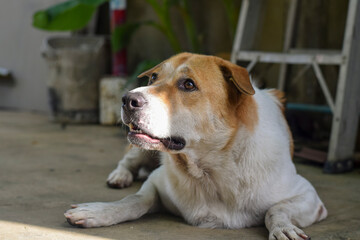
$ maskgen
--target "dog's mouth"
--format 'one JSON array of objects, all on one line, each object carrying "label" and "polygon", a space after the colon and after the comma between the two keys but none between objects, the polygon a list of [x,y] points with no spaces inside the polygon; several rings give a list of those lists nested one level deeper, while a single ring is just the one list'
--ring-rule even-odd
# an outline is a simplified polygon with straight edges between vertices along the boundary
[{"label": "dog's mouth", "polygon": [[159,138],[153,136],[149,134],[134,123],[129,123],[129,126],[128,124],[130,130],[128,134],[128,138],[130,142],[140,147],[147,149],[161,150],[163,145],[164,148],[165,146],[165,149],[178,151],[184,148],[186,144],[186,140],[181,137],[177,137]]}]

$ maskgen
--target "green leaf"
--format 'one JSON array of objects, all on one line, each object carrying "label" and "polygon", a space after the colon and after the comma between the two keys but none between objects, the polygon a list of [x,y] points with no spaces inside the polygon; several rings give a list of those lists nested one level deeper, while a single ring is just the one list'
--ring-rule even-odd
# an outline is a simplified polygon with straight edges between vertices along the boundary
[{"label": "green leaf", "polygon": [[161,6],[157,0],[145,0],[153,9],[160,19],[162,21],[164,16],[162,15],[164,15],[164,11],[166,11],[166,9],[165,9]]},{"label": "green leaf", "polygon": [[143,23],[126,23],[121,25],[120,25],[115,28],[111,36],[112,52],[116,52],[122,49],[126,46],[127,46],[130,41],[132,36],[134,33]]},{"label": "green leaf", "polygon": [[200,51],[200,39],[197,33],[193,16],[191,14],[190,8],[188,0],[176,0],[177,2],[177,7],[183,19],[185,28],[187,35],[188,40],[191,46],[191,51],[195,53],[199,53]]},{"label": "green leaf", "polygon": [[239,8],[236,4],[236,1],[232,0],[222,0],[223,3],[226,11],[226,14],[228,22],[229,32],[231,39],[233,39],[235,35],[235,32],[238,19],[239,12]]},{"label": "green leaf", "polygon": [[53,31],[72,31],[80,29],[86,26],[92,17],[98,6],[108,1],[109,0],[71,0],[58,4],[57,4],[44,10],[37,11],[33,16],[33,26],[40,29],[44,30]]},{"label": "green leaf", "polygon": [[160,24],[159,22],[157,25],[153,25],[156,27],[165,35],[169,42],[175,53],[178,53],[182,51],[182,49],[179,41],[174,31],[170,16],[170,9],[172,5],[176,3],[176,1],[168,0],[162,0],[160,5],[159,1],[155,0],[146,0],[146,1],[153,9],[157,15],[159,19]]}]

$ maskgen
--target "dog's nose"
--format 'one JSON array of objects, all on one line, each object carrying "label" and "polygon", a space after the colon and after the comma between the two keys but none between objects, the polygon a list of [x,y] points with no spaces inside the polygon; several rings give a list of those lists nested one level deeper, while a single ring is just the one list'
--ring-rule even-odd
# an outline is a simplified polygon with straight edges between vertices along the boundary
[{"label": "dog's nose", "polygon": [[133,93],[129,93],[131,92],[128,93],[122,97],[123,107],[124,108],[129,111],[133,111],[141,109],[147,102],[146,101],[142,93],[137,92]]}]

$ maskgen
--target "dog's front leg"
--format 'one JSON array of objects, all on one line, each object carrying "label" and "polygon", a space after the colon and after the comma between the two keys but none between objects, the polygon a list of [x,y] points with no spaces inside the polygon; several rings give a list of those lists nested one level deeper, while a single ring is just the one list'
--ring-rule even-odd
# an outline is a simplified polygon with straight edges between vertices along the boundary
[{"label": "dog's front leg", "polygon": [[150,181],[146,181],[137,193],[126,197],[120,201],[112,202],[96,202],[71,205],[72,209],[67,210],[64,215],[69,223],[73,225],[86,228],[108,226],[127,221],[137,219],[147,213],[157,211],[159,203],[158,196],[155,186]]},{"label": "dog's front leg", "polygon": [[131,146],[128,148],[130,148],[128,152],[124,155],[123,159],[119,161],[117,168],[112,171],[109,175],[107,179],[107,184],[109,187],[116,188],[124,188],[128,187],[132,184],[134,177],[136,174],[138,170],[144,161],[145,157],[144,154],[145,150],[140,149],[136,147]]},{"label": "dog's front leg", "polygon": [[324,219],[327,215],[326,209],[313,188],[310,188],[306,192],[280,202],[271,207],[266,214],[265,219],[265,223],[270,233],[269,240],[307,240],[311,238],[297,227],[306,227],[317,221]]},{"label": "dog's front leg", "polygon": [[147,150],[141,149],[137,147],[130,146],[129,151],[124,155],[123,159],[119,161],[117,168],[112,171],[109,175],[107,179],[107,186],[114,188],[124,188],[128,187],[133,183],[134,177],[138,174],[138,170],[142,167],[150,164],[157,165],[160,156],[159,152],[152,150]]}]

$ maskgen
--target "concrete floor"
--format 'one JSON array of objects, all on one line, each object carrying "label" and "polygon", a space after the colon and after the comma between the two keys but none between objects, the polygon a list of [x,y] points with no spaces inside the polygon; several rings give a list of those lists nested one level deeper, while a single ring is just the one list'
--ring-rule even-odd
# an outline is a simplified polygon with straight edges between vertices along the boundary
[{"label": "concrete floor", "polygon": [[[0,240],[21,239],[171,239],[267,239],[268,233],[265,227],[231,230],[216,229],[212,230],[189,226],[180,219],[166,214],[156,214],[146,216],[137,221],[125,223],[110,227],[91,229],[81,229],[70,226],[65,220],[63,213],[71,203],[76,203],[96,201],[114,201],[136,191],[142,183],[136,183],[130,188],[122,190],[107,189],[105,182],[107,176],[116,165],[121,156],[127,144],[124,133],[120,127],[82,126],[68,126],[64,131],[57,125],[49,122],[47,116],[29,113],[1,111],[0,116]],[[360,172],[358,168],[351,173],[338,175],[323,175],[320,167],[298,162],[297,167],[299,172],[313,183],[329,212],[327,220],[304,229],[314,239],[332,239],[360,240]]]}]

